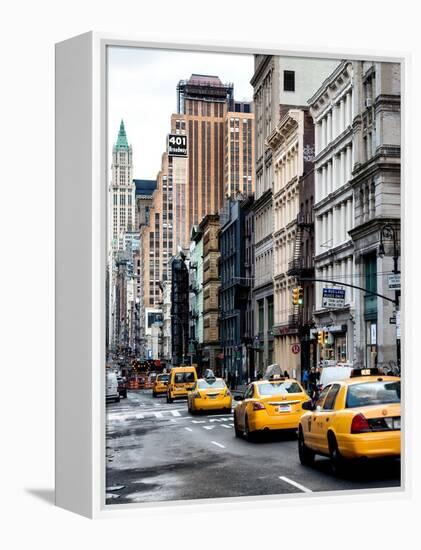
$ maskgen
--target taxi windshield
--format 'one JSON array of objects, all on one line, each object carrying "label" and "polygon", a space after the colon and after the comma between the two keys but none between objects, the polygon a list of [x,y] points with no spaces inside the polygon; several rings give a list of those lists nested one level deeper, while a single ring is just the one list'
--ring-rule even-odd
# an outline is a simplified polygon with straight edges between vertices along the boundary
[{"label": "taxi windshield", "polygon": [[169,375],[158,375],[157,377],[157,381],[166,382],[168,381],[169,377]]},{"label": "taxi windshield", "polygon": [[225,384],[223,380],[213,379],[206,379],[208,380],[202,379],[204,380],[199,380],[197,384],[198,389],[221,389],[225,388]]},{"label": "taxi windshield", "polygon": [[349,408],[373,405],[395,403],[400,403],[400,381],[376,381],[374,382],[368,382],[357,384],[353,384],[348,387],[346,402],[346,407]]},{"label": "taxi windshield", "polygon": [[302,390],[298,383],[291,381],[283,381],[281,382],[270,382],[259,384],[258,387],[259,394],[262,396],[277,395],[281,395],[297,393],[301,393]]}]

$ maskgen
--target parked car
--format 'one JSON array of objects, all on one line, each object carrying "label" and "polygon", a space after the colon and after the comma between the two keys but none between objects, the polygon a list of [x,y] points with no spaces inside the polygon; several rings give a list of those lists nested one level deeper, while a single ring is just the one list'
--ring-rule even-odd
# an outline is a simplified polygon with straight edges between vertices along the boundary
[{"label": "parked car", "polygon": [[111,401],[120,402],[120,395],[118,389],[118,385],[117,374],[113,371],[111,369],[107,369],[106,376],[106,400]]}]

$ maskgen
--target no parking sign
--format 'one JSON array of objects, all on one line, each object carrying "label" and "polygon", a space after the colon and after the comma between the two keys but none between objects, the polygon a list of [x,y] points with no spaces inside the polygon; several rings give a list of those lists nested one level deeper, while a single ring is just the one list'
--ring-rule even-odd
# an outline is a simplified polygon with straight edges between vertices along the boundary
[{"label": "no parking sign", "polygon": [[299,353],[301,349],[300,344],[296,343],[292,345],[291,349],[292,353],[297,354]]}]

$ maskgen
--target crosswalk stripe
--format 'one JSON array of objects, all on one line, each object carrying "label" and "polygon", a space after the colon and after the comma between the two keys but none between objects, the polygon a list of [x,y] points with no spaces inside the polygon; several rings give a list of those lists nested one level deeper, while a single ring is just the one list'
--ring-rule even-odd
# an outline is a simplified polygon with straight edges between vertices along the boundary
[{"label": "crosswalk stripe", "polygon": [[202,427],[207,430],[211,430],[215,427],[213,426],[202,426]]},{"label": "crosswalk stripe", "polygon": [[225,428],[231,429],[230,428],[230,426],[225,424],[220,425]]},{"label": "crosswalk stripe", "polygon": [[156,412],[152,413],[157,417],[155,418],[163,418],[163,416],[162,412]]},{"label": "crosswalk stripe", "polygon": [[176,410],[172,410],[171,412],[173,416],[179,417],[182,415]]}]

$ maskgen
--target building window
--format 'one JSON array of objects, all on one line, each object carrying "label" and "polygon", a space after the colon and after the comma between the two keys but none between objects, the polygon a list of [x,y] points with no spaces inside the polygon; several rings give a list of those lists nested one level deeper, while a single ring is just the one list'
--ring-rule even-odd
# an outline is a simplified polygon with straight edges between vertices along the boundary
[{"label": "building window", "polygon": [[295,90],[295,71],[286,71],[288,70],[284,71],[284,91],[290,91],[294,92]]}]

